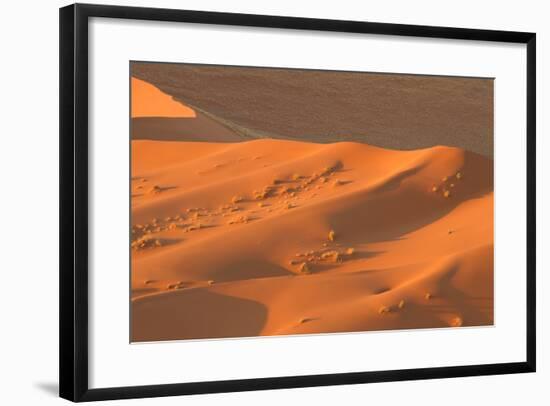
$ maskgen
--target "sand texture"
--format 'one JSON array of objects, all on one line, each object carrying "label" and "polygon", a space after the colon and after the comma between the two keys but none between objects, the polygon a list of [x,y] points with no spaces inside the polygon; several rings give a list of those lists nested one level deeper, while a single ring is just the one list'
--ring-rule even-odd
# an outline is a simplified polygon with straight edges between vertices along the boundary
[{"label": "sand texture", "polygon": [[[379,330],[492,325],[493,316],[493,159],[458,147],[440,146],[411,150],[393,150],[356,142],[323,143],[285,139],[248,139],[208,114],[184,105],[185,115],[163,116],[163,109],[133,119],[175,120],[173,138],[153,132],[134,136],[131,141],[131,340],[135,342],[169,340],[366,331]],[[147,93],[149,101],[161,97],[152,93]],[[167,102],[169,112],[176,109]]]},{"label": "sand texture", "polygon": [[411,150],[440,145],[455,146],[490,157],[493,157],[493,79],[365,73],[241,67],[156,63],[134,63],[131,68],[133,76],[150,82],[177,100],[213,115],[237,129],[241,136],[248,138],[266,137],[328,143],[336,141],[352,141],[392,149]]}]

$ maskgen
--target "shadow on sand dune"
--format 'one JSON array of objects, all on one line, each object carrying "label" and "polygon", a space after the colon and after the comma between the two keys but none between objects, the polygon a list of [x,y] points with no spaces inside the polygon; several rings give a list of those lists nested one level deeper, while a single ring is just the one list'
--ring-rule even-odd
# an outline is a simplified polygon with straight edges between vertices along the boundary
[{"label": "shadow on sand dune", "polygon": [[259,335],[267,319],[267,308],[263,305],[254,301],[227,296],[209,291],[205,289],[188,289],[166,294],[157,295],[141,298],[134,301],[132,307],[132,342],[176,340],[183,339],[246,337]]},{"label": "shadow on sand dune", "polygon": [[180,141],[197,141],[220,142],[234,142],[243,141],[243,138],[230,129],[199,113],[196,118],[148,117],[142,117],[132,118],[131,137],[134,140]]}]

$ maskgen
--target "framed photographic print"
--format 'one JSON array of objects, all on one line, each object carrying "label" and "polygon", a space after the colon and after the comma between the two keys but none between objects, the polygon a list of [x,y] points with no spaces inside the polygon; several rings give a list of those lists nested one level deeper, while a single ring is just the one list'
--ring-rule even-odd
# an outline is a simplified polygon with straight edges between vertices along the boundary
[{"label": "framed photographic print", "polygon": [[73,401],[84,401],[530,372],[535,372],[535,34],[529,33],[286,17],[78,4],[60,9],[60,396]]}]

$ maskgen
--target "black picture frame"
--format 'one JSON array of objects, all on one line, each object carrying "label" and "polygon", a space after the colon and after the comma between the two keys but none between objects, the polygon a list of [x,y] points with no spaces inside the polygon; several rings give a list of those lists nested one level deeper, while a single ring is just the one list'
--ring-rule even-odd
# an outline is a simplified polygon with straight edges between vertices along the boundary
[{"label": "black picture frame", "polygon": [[[258,15],[82,4],[75,4],[60,8],[60,269],[60,318],[59,379],[60,397],[76,402],[257,390],[442,378],[536,372],[536,209],[535,205],[536,91],[536,37],[535,33],[424,26]],[[526,275],[527,299],[526,348],[525,361],[520,362],[382,371],[345,373],[302,376],[285,376],[266,378],[90,389],[88,383],[88,170],[88,21],[91,17],[178,22],[339,32],[514,43],[526,44],[527,112],[527,240]]]}]

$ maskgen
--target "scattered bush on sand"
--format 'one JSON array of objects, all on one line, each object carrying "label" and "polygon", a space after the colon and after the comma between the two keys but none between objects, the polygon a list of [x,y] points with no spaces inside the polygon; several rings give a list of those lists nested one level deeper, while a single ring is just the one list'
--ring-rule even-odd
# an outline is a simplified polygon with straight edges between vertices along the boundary
[{"label": "scattered bush on sand", "polygon": [[461,327],[463,325],[463,321],[462,318],[457,316],[452,319],[450,324],[451,324],[452,327]]},{"label": "scattered bush on sand", "polygon": [[161,192],[162,190],[159,186],[155,185],[150,189],[149,189],[148,193],[151,194],[157,194]]},{"label": "scattered bush on sand", "polygon": [[378,311],[379,314],[386,314],[390,312],[390,309],[386,306],[381,306]]}]

